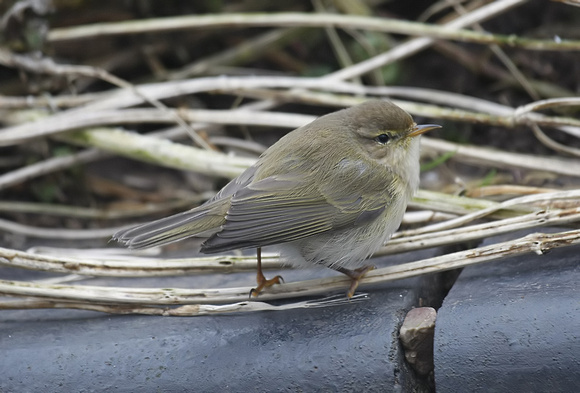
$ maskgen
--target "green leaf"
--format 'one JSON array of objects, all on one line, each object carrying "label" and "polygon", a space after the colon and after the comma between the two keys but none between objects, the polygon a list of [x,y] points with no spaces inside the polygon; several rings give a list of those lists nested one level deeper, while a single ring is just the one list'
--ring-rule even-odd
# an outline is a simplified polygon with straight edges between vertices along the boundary
[{"label": "green leaf", "polygon": [[433,169],[444,163],[456,154],[456,150],[451,152],[447,152],[443,154],[429,162],[425,163],[421,165],[421,171],[428,171]]}]

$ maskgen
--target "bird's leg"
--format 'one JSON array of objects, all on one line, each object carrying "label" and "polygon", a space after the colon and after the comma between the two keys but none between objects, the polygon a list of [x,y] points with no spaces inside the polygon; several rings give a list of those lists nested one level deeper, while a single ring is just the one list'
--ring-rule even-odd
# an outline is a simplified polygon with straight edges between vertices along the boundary
[{"label": "bird's leg", "polygon": [[269,288],[275,284],[279,284],[285,280],[279,275],[271,279],[266,279],[262,271],[261,260],[261,247],[257,247],[257,276],[256,280],[258,284],[256,288],[252,288],[250,292],[250,297],[253,296],[257,297],[261,291],[265,288]]},{"label": "bird's leg", "polygon": [[346,275],[351,278],[351,284],[347,293],[347,297],[350,299],[354,294],[359,284],[361,278],[368,272],[374,269],[374,266],[363,266],[365,267],[358,268],[353,270],[341,267],[335,267],[334,269]]}]

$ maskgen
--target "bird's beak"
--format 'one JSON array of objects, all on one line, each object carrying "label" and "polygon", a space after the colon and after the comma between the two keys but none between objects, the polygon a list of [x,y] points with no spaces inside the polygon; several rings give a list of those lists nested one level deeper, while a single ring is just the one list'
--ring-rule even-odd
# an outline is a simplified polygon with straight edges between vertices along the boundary
[{"label": "bird's beak", "polygon": [[408,135],[410,137],[414,137],[422,134],[433,129],[441,128],[442,126],[434,124],[425,124],[423,125],[416,125],[411,131]]}]

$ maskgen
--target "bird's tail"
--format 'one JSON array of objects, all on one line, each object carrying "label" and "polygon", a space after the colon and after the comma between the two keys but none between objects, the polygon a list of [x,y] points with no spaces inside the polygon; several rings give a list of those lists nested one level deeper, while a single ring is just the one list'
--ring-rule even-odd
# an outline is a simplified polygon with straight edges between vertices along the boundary
[{"label": "bird's tail", "polygon": [[139,225],[118,231],[113,235],[113,239],[118,241],[132,249],[140,249],[167,244],[191,237],[198,236],[207,236],[217,231],[225,222],[225,215],[227,211],[227,204],[222,200],[206,204],[185,212],[180,213],[148,223]]}]

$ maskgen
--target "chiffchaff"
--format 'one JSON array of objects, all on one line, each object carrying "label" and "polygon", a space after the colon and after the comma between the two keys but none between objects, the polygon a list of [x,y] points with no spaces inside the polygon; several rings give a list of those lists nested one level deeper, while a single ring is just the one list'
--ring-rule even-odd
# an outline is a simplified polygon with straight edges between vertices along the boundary
[{"label": "chiffchaff", "polygon": [[408,203],[419,184],[419,134],[441,126],[435,125],[416,125],[409,114],[391,102],[379,100],[371,100],[356,106],[326,115],[287,134],[263,153],[257,162],[228,184],[203,205],[172,216],[117,232],[113,238],[132,248],[143,248],[162,245],[195,236],[207,237],[200,248],[202,253],[215,253],[244,248],[258,248],[258,286],[250,292],[256,297],[262,289],[280,282],[281,276],[266,280],[261,270],[261,246],[278,245],[284,262],[294,265],[324,265],[348,275],[353,281],[347,296],[352,296],[360,278],[371,268],[362,266],[364,261],[388,240],[399,226]]}]

